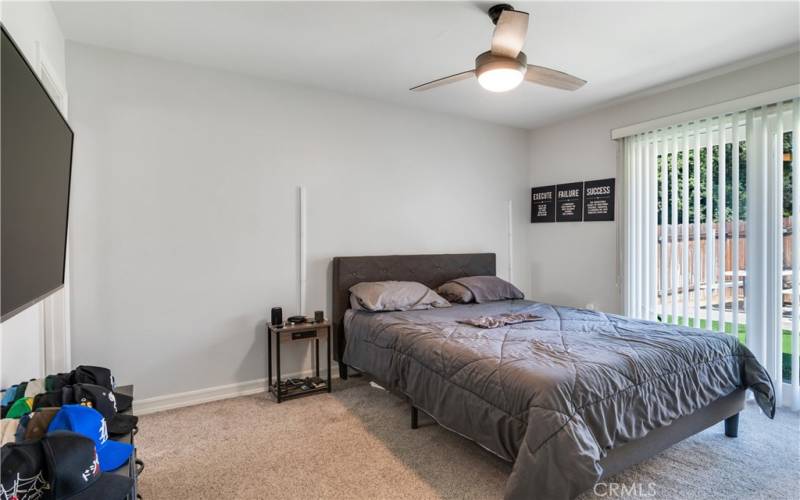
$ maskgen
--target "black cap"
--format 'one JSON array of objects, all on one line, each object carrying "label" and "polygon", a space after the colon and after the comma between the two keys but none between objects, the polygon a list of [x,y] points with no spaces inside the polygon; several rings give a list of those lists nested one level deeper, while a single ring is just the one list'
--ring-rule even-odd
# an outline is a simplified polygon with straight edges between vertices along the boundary
[{"label": "black cap", "polygon": [[44,455],[39,441],[31,441],[22,443],[9,443],[3,446],[0,452],[0,462],[2,466],[0,473],[0,498],[14,499],[33,498],[46,498],[51,496],[49,479],[46,473]]},{"label": "black cap", "polygon": [[128,410],[132,407],[133,397],[119,392],[114,392],[116,400],[117,408],[118,412],[123,412]]},{"label": "black cap", "polygon": [[131,432],[138,422],[138,417],[131,415],[119,414],[116,403],[116,395],[111,390],[97,385],[89,384],[76,384],[71,387],[73,393],[71,402],[77,404],[88,406],[93,408],[103,415],[107,423],[108,433],[116,435],[123,435]]},{"label": "black cap", "polygon": [[[113,391],[116,387],[115,380],[110,369],[103,367],[84,365],[80,365],[70,373],[70,379],[72,384],[88,384],[97,385]],[[115,392],[117,408],[117,412],[123,412],[131,408],[133,397]]]},{"label": "black cap", "polygon": [[40,441],[47,465],[46,469],[50,471],[50,485],[53,497],[57,499],[68,498],[72,500],[102,499],[107,500],[122,500],[130,494],[133,484],[133,479],[122,475],[102,473],[96,451],[94,441],[87,437],[68,431],[56,431],[49,434]]},{"label": "black cap", "polygon": [[71,385],[72,373],[60,373],[58,374],[48,375],[45,379],[45,391],[52,391],[59,390],[65,386]]},{"label": "black cap", "polygon": [[22,443],[11,443],[4,445],[0,451],[0,460],[2,464],[0,475],[0,498],[39,499],[56,499],[87,500],[91,499],[122,500],[130,494],[133,484],[133,479],[122,475],[101,473],[94,442],[89,438],[73,432],[56,431],[39,440],[33,440]]},{"label": "black cap", "polygon": [[33,410],[44,407],[61,407],[64,403],[64,399],[62,390],[56,390],[38,394],[34,398],[32,406]]},{"label": "black cap", "polygon": [[71,380],[72,384],[84,383],[102,386],[112,391],[115,387],[114,379],[110,369],[102,367],[84,365],[80,365],[71,372]]}]

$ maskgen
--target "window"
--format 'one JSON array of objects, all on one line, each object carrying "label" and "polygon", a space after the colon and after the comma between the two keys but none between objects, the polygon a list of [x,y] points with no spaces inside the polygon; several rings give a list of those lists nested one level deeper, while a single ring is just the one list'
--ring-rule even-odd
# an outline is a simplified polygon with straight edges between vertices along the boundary
[{"label": "window", "polygon": [[738,112],[717,114],[624,137],[624,205],[625,312],[628,316],[714,330],[736,336],[752,350],[772,375],[779,401],[787,391],[787,402],[800,407],[798,328],[798,223],[798,136],[794,132],[800,128],[800,99],[791,99]]}]

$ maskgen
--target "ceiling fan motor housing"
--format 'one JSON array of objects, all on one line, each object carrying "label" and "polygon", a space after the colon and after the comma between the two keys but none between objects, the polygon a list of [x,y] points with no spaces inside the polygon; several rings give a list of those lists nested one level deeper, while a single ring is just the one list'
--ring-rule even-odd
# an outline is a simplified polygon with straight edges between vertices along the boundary
[{"label": "ceiling fan motor housing", "polygon": [[479,54],[475,61],[475,72],[477,77],[488,71],[500,69],[512,69],[524,74],[527,69],[527,56],[521,51],[516,58],[507,57],[494,54],[490,51]]},{"label": "ceiling fan motor housing", "polygon": [[489,8],[488,13],[493,23],[496,25],[502,12],[506,10],[516,10],[509,4],[497,4]]}]

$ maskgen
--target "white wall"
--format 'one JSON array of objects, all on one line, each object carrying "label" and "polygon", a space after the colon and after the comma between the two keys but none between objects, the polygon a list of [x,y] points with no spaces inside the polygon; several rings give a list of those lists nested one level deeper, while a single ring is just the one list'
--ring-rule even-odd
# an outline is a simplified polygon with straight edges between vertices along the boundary
[{"label": "white wall", "polygon": [[[77,44],[67,44],[71,121],[76,133],[72,212],[72,278],[73,358],[76,364],[89,361],[114,368],[118,381],[136,383],[139,399],[263,378],[266,374],[264,323],[270,306],[283,305],[285,315],[297,313],[297,185],[305,185],[308,198],[308,311],[328,308],[329,259],[338,255],[490,251],[498,254],[498,272],[507,270],[507,199],[515,200],[515,281],[528,290],[526,223],[528,216],[528,132],[439,114],[427,113],[345,96]],[[285,362],[284,370],[297,370],[306,365],[297,350]]]},{"label": "white wall", "polygon": [[[40,58],[44,59],[58,85],[65,89],[65,41],[53,11],[49,2],[26,2],[4,1],[0,3],[0,18],[8,31],[25,56],[38,72]],[[39,302],[0,325],[0,386],[4,387],[22,380],[41,376],[45,373],[44,340],[44,324],[43,305]],[[47,300],[53,303],[64,300],[63,292],[59,292]],[[65,326],[59,325],[62,330]]]},{"label": "white wall", "polygon": [[[750,95],[800,82],[800,55],[796,52],[748,67],[673,89],[611,106],[549,126],[536,129],[530,133],[530,181],[532,186],[605,178],[617,176],[618,155],[616,142],[610,139],[610,131],[615,128]],[[577,223],[532,224],[528,230],[529,238],[532,298],[555,303],[577,306],[595,305],[597,309],[612,312],[621,312],[621,297],[618,285],[619,263],[618,222],[584,222]],[[621,182],[618,177],[618,203]]]}]

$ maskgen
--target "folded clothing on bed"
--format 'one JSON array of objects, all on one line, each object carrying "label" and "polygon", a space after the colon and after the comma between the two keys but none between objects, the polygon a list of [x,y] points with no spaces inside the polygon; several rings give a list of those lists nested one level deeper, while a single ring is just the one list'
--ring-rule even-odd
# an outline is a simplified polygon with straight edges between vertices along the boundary
[{"label": "folded clothing on bed", "polygon": [[490,316],[481,316],[464,320],[459,320],[456,322],[487,329],[502,327],[503,326],[529,322],[543,320],[543,317],[527,313],[507,313],[503,314]]}]

